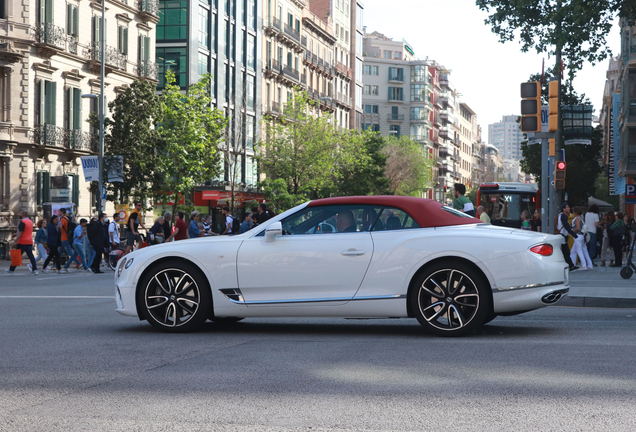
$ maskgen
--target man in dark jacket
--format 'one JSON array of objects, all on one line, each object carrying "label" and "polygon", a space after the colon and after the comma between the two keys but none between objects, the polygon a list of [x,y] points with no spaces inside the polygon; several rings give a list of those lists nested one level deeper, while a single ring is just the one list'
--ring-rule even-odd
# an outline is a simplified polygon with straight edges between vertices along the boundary
[{"label": "man in dark jacket", "polygon": [[87,230],[87,233],[89,242],[95,251],[95,256],[90,268],[93,273],[105,273],[100,270],[100,266],[104,249],[104,225],[105,213],[100,212],[97,221],[91,222]]}]

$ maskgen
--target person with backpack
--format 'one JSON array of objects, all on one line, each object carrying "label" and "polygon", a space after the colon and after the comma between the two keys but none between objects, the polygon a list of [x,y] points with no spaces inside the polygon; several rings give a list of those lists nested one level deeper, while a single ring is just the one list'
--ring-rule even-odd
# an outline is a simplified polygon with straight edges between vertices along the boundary
[{"label": "person with backpack", "polygon": [[[18,226],[17,237],[17,249],[21,250],[23,254],[26,253],[30,261],[32,267],[31,274],[38,275],[37,266],[32,250],[33,248],[33,222],[28,217],[28,213],[23,210],[20,213],[21,220]],[[9,269],[5,269],[5,272],[9,274],[14,274],[16,266],[11,265]]]},{"label": "person with backpack", "polygon": [[570,256],[570,260],[574,263],[578,255],[578,257],[581,263],[581,270],[593,270],[593,264],[586,246],[587,228],[582,218],[582,209],[576,206],[573,210],[574,216],[572,223],[572,231],[578,235],[575,238]]},{"label": "person with backpack", "polygon": [[49,252],[48,256],[44,262],[43,267],[43,272],[48,273],[47,267],[50,261],[55,260],[55,270],[50,270],[59,273],[61,269],[60,256],[59,250],[60,242],[59,228],[58,226],[59,218],[57,215],[53,215],[47,227],[47,243],[49,247]]},{"label": "person with backpack", "polygon": [[72,221],[72,217],[67,216],[67,211],[63,208],[59,211],[62,216],[60,218],[60,235],[62,248],[67,252],[68,256],[67,262],[61,272],[69,273],[69,267],[74,260],[78,266],[81,266],[78,256],[73,247],[73,237],[77,224]]},{"label": "person with backpack", "polygon": [[223,207],[222,212],[225,218],[225,228],[221,235],[238,234],[240,231],[240,222],[230,214],[230,211],[228,207]]}]

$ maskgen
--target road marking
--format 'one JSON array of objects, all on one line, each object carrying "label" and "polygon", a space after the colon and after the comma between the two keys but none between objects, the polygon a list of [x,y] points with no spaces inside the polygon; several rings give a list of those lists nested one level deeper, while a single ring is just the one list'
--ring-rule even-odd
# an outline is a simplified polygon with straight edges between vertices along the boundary
[{"label": "road marking", "polygon": [[4,296],[0,295],[0,298],[27,298],[50,299],[87,299],[91,298],[106,299],[114,299],[114,296]]}]

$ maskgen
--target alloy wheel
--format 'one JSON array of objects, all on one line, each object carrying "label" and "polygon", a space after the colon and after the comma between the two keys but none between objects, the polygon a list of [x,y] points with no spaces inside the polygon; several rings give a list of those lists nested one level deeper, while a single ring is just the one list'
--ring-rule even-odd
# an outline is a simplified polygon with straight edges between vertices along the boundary
[{"label": "alloy wheel", "polygon": [[471,323],[479,309],[480,301],[479,291],[473,280],[465,272],[450,268],[436,271],[429,275],[422,283],[419,288],[417,305],[420,313],[427,323],[436,329],[443,331],[456,332]]},{"label": "alloy wheel", "polygon": [[201,293],[198,285],[194,277],[184,270],[175,268],[170,268],[159,271],[148,281],[144,294],[144,299],[147,312],[156,322],[162,326],[174,328],[182,326],[189,322],[196,314],[201,302]]}]

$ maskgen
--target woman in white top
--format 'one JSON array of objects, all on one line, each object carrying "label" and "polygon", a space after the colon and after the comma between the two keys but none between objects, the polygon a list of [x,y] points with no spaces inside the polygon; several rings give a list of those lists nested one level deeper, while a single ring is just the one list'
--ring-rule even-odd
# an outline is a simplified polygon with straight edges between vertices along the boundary
[{"label": "woman in white top", "polygon": [[593,259],[594,259],[596,252],[597,229],[600,223],[598,206],[596,204],[592,204],[589,208],[585,216],[585,225],[587,226],[588,232],[590,236],[590,240],[587,245],[588,255]]},{"label": "woman in white top", "polygon": [[583,227],[584,223],[581,216],[582,212],[581,208],[575,207],[573,211],[575,217],[572,221],[572,230],[578,235],[574,240],[573,246],[571,252],[570,257],[573,263],[576,264],[577,254],[581,264],[581,270],[587,269],[588,270],[593,270],[593,264],[585,244],[585,235],[583,232]]}]

